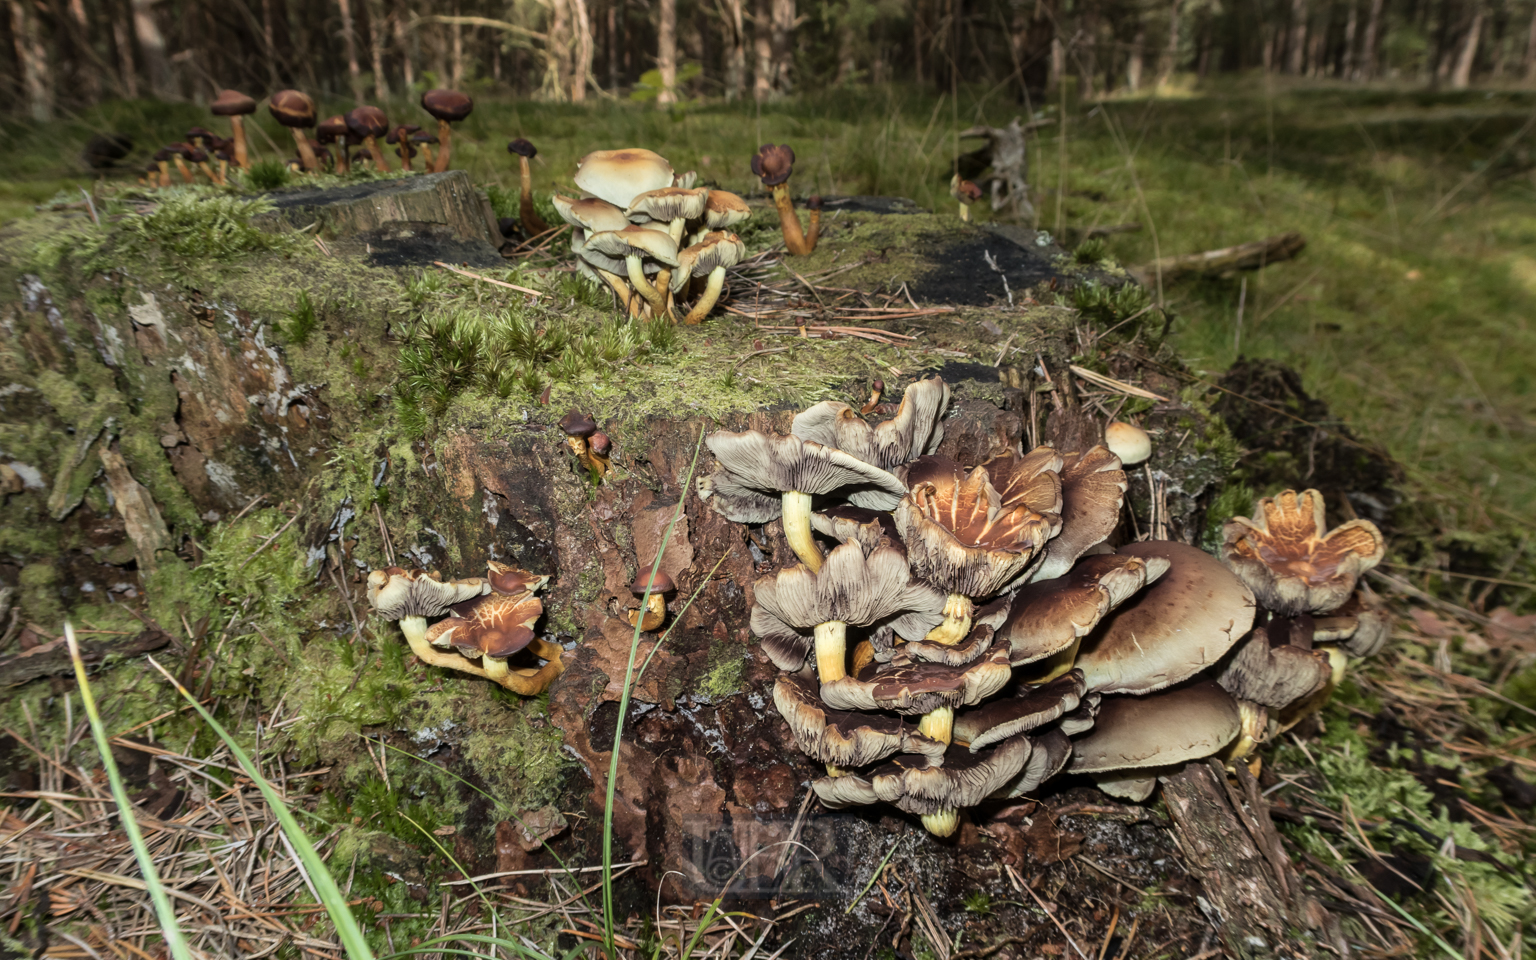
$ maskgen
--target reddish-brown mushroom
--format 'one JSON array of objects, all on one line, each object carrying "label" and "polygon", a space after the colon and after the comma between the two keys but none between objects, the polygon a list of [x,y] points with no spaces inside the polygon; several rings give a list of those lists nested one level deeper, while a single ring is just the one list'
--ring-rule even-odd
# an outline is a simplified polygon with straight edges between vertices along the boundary
[{"label": "reddish-brown mushroom", "polygon": [[274,93],[269,102],[269,111],[278,123],[290,129],[296,144],[304,169],[313,172],[318,169],[318,163],[307,137],[302,131],[316,125],[316,107],[314,101],[305,93],[290,89]]},{"label": "reddish-brown mushroom", "polygon": [[385,136],[389,129],[388,117],[380,108],[368,104],[356,108],[344,116],[350,132],[360,139],[372,158],[377,172],[388,172],[390,168],[384,155],[377,142],[377,138]]},{"label": "reddish-brown mushroom", "polygon": [[243,169],[249,169],[249,162],[243,124],[244,116],[253,113],[257,107],[256,101],[242,93],[232,90],[222,90],[210,106],[211,112],[217,116],[227,116],[230,120],[232,131],[234,163]]},{"label": "reddish-brown mushroom", "polygon": [[473,101],[468,95],[455,91],[443,89],[427,90],[421,97],[421,106],[439,122],[438,135],[440,146],[433,172],[442,172],[448,169],[451,152],[451,123],[460,122],[473,111]]}]

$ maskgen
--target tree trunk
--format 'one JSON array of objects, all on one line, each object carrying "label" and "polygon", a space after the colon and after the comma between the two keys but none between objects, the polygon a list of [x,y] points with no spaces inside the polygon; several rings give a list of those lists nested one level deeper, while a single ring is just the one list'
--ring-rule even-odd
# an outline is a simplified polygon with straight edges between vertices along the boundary
[{"label": "tree trunk", "polygon": [[[68,0],[68,14],[72,42],[78,49],[78,56],[72,57],[76,82],[79,88],[78,94],[86,103],[93,104],[101,100],[103,75],[107,73],[107,64],[101,60],[91,42],[90,22],[82,0]],[[61,60],[68,56],[61,53]]]},{"label": "tree trunk", "polygon": [[347,64],[349,82],[354,100],[359,104],[364,103],[365,95],[357,53],[356,37],[351,8],[351,0],[337,0],[341,21],[341,34],[343,45],[343,54]]},{"label": "tree trunk", "polygon": [[1016,6],[1010,32],[1011,50],[1021,86],[1021,102],[1043,101],[1053,84],[1052,63],[1052,50],[1056,37],[1056,23],[1058,3],[1053,0],[1037,0],[1032,4],[1025,3]]},{"label": "tree trunk", "polygon": [[1483,4],[1479,3],[1475,6],[1472,18],[1458,52],[1450,78],[1450,84],[1453,89],[1466,89],[1470,84],[1472,72],[1474,67],[1485,15]]},{"label": "tree trunk", "polygon": [[558,102],[563,100],[570,85],[570,39],[571,27],[568,0],[551,0],[551,17],[546,44],[546,69],[541,89],[546,98]]},{"label": "tree trunk", "polygon": [[755,0],[754,7],[753,24],[754,73],[753,84],[754,99],[760,103],[769,99],[773,91],[773,51],[770,26],[771,22],[770,0]]},{"label": "tree trunk", "polygon": [[1128,90],[1135,92],[1140,88],[1144,66],[1144,47],[1146,36],[1144,18],[1138,14],[1138,21],[1136,33],[1134,37],[1126,68],[1126,83]]},{"label": "tree trunk", "polygon": [[733,101],[744,97],[746,92],[746,44],[742,0],[719,0],[724,42],[724,88],[727,101]]},{"label": "tree trunk", "polygon": [[29,115],[36,121],[52,120],[53,106],[48,74],[47,53],[42,43],[35,13],[23,0],[10,0],[11,28],[18,62],[21,68],[23,89]]},{"label": "tree trunk", "polygon": [[402,79],[406,94],[410,93],[415,83],[415,74],[414,65],[416,53],[416,38],[407,32],[405,25],[405,17],[397,10],[391,17],[394,36],[397,49],[402,62]]},{"label": "tree trunk", "polygon": [[[1524,75],[1527,81],[1536,81],[1536,8],[1533,8],[1532,17],[1528,32],[1527,43],[1524,58]],[[1376,0],[1379,4],[1380,0]]]},{"label": "tree trunk", "polygon": [[570,98],[573,102],[584,102],[587,83],[592,71],[594,48],[592,25],[586,0],[571,0],[572,10],[574,48],[572,55]]},{"label": "tree trunk", "polygon": [[[1377,74],[1377,50],[1384,0],[1371,0],[1371,5],[1366,24],[1359,60],[1357,79],[1370,79]],[[1536,31],[1536,19],[1533,19],[1533,31]]]},{"label": "tree trunk", "polygon": [[385,14],[383,8],[383,0],[368,0],[368,30],[370,49],[371,68],[373,73],[375,96],[379,101],[386,101],[390,94],[384,67],[385,35]]},{"label": "tree trunk", "polygon": [[1358,27],[1358,0],[1347,0],[1348,6],[1343,42],[1343,47],[1339,60],[1337,75],[1342,78],[1348,79],[1355,75],[1357,64],[1355,49],[1355,44]]},{"label": "tree trunk", "polygon": [[795,79],[793,73],[793,34],[796,18],[796,0],[771,0],[772,22],[771,38],[772,46],[773,89],[775,93],[782,96],[792,92]]},{"label": "tree trunk", "polygon": [[856,36],[850,8],[844,7],[838,14],[840,18],[837,28],[837,66],[833,82],[837,85],[851,83],[857,72],[856,53]]},{"label": "tree trunk", "polygon": [[119,68],[124,96],[130,100],[138,98],[139,92],[137,71],[134,59],[129,26],[127,20],[121,16],[121,10],[115,5],[111,12],[111,26],[120,64]]},{"label": "tree trunk", "polygon": [[1181,0],[1173,0],[1170,5],[1168,37],[1159,71],[1159,86],[1167,84],[1177,68],[1178,50],[1180,39],[1181,15]]},{"label": "tree trunk", "polygon": [[[452,89],[462,88],[464,75],[463,38],[463,29],[462,24],[455,22],[451,27],[451,71],[449,84]],[[454,17],[462,15],[461,5],[455,2],[454,9]]]},{"label": "tree trunk", "polygon": [[608,0],[605,10],[605,40],[606,44],[605,55],[609,90],[617,90],[620,84],[619,77],[619,44],[617,26],[617,16],[618,0]]},{"label": "tree trunk", "polygon": [[174,99],[171,70],[166,51],[166,43],[155,19],[153,9],[154,0],[131,0],[134,29],[137,41],[144,58],[152,95],[158,99],[167,100]]},{"label": "tree trunk", "polygon": [[1293,75],[1301,75],[1305,69],[1306,45],[1308,29],[1308,0],[1291,0],[1291,19],[1287,50],[1288,55],[1287,72]]},{"label": "tree trunk", "polygon": [[914,0],[912,11],[913,35],[914,80],[920,88],[924,82],[924,65],[923,50],[925,42],[924,13],[924,0]]},{"label": "tree trunk", "polygon": [[657,29],[658,45],[657,63],[661,86],[657,99],[658,105],[668,105],[676,102],[676,72],[677,64],[676,31],[677,21],[676,0],[659,0]]}]

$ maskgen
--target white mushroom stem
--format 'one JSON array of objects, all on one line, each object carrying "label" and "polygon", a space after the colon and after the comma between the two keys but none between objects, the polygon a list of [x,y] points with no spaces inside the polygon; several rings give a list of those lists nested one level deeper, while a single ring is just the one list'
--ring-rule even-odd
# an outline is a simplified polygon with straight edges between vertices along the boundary
[{"label": "white mushroom stem", "polygon": [[842,679],[846,676],[846,622],[834,620],[816,625],[814,629],[815,649],[818,676],[823,685]]},{"label": "white mushroom stem", "polygon": [[593,270],[606,282],[619,298],[629,316],[633,317],[638,315],[639,309],[639,300],[624,279],[618,275],[597,266],[592,266]]},{"label": "white mushroom stem", "polygon": [[1268,713],[1264,707],[1251,701],[1237,700],[1241,724],[1241,732],[1223,754],[1229,765],[1247,760],[1264,739],[1267,731]]},{"label": "white mushroom stem", "polygon": [[724,266],[717,266],[710,271],[705,291],[684,319],[684,324],[698,324],[707,316],[716,304],[723,287],[726,270]]},{"label": "white mushroom stem", "polygon": [[969,205],[961,201],[959,208],[959,217],[964,222],[969,222]]},{"label": "white mushroom stem", "polygon": [[685,227],[685,221],[682,217],[669,221],[669,232],[673,240],[682,247],[682,238]]},{"label": "white mushroom stem", "polygon": [[634,288],[650,303],[655,314],[659,316],[665,313],[666,306],[664,297],[645,275],[641,256],[637,254],[631,254],[626,257],[626,262],[629,279]]},{"label": "white mushroom stem", "polygon": [[786,538],[798,558],[814,573],[822,568],[823,556],[813,537],[811,525],[812,495],[798,491],[787,491],[782,494],[782,524]]},{"label": "white mushroom stem", "polygon": [[932,814],[923,815],[921,819],[924,826],[929,832],[939,837],[948,837],[955,833],[959,825],[959,811],[953,808],[941,810]]},{"label": "white mushroom stem", "polygon": [[953,646],[961,642],[970,632],[974,607],[971,597],[952,592],[947,598],[944,610],[945,620],[926,635],[925,641]]}]

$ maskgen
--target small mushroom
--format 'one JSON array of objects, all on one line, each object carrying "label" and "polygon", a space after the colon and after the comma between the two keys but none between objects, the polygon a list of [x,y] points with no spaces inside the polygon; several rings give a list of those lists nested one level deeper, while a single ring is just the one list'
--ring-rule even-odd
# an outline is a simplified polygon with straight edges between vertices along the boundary
[{"label": "small mushroom", "polygon": [[1126,466],[1138,464],[1148,459],[1151,454],[1151,438],[1144,430],[1131,424],[1116,420],[1106,426],[1104,435],[1105,439],[1104,445]]},{"label": "small mushroom", "polygon": [[421,107],[438,121],[438,138],[440,146],[432,172],[445,172],[449,167],[451,156],[451,124],[464,120],[473,111],[473,99],[467,95],[457,91],[442,89],[424,91],[420,100]]},{"label": "small mushroom", "polygon": [[950,189],[951,194],[959,203],[959,218],[966,223],[970,221],[970,206],[982,197],[983,193],[980,187],[973,182],[962,178],[957,174],[952,178]]},{"label": "small mushroom", "polygon": [[807,672],[780,674],[774,688],[774,704],[788,724],[801,750],[816,761],[838,768],[862,767],[898,753],[942,757],[946,746],[919,733],[915,726],[897,716],[836,710],[820,699],[815,681]]},{"label": "small mushroom", "polygon": [[764,144],[753,157],[751,163],[752,172],[759,177],[764,186],[771,188],[773,200],[780,219],[782,233],[787,251],[794,256],[805,256],[814,251],[814,242],[803,233],[786,185],[793,171],[795,156],[793,149],[787,145]]},{"label": "small mushroom", "polygon": [[943,419],[951,398],[951,389],[941,377],[933,377],[908,386],[894,418],[874,425],[855,414],[849,405],[836,401],[822,401],[795,416],[791,428],[791,435],[838,449],[885,470],[893,470],[921,456],[934,454],[944,437]]},{"label": "small mushroom", "polygon": [[708,232],[726,230],[750,218],[751,209],[742,198],[735,194],[724,190],[710,189],[707,199],[702,224],[696,228],[690,241],[696,243]]},{"label": "small mushroom", "polygon": [[194,177],[187,163],[192,158],[193,148],[188,144],[179,142],[168,145],[168,149],[172,152],[171,159],[182,177],[184,183],[189,184],[194,183]]},{"label": "small mushroom", "polygon": [[335,169],[339,173],[345,173],[350,171],[348,144],[351,135],[344,116],[336,115],[318,124],[316,131],[316,139],[322,144],[338,144],[338,158]]},{"label": "small mushroom", "polygon": [[667,223],[669,232],[675,242],[680,244],[686,222],[704,217],[710,191],[706,188],[687,189],[671,186],[640,193],[633,198],[623,213],[633,222],[641,223],[651,220]]},{"label": "small mushroom", "polygon": [[659,569],[653,574],[648,570],[642,570],[630,587],[632,594],[643,600],[643,608],[629,610],[626,615],[631,625],[638,625],[641,631],[652,632],[662,625],[666,616],[666,595],[675,591],[675,585],[671,577]]},{"label": "small mushroom", "polygon": [[1214,674],[1216,681],[1239,701],[1250,701],[1278,711],[1309,698],[1327,686],[1333,673],[1327,652],[1289,643],[1289,631],[1273,631],[1257,626],[1231,652]]},{"label": "small mushroom", "polygon": [[290,129],[294,139],[305,171],[313,172],[318,169],[317,161],[303,130],[316,126],[316,107],[314,101],[306,94],[298,90],[286,89],[273,94],[269,101],[269,111],[278,123]]},{"label": "small mushroom", "polygon": [[424,171],[429,171],[436,165],[431,145],[440,143],[438,137],[426,131],[419,131],[412,134],[410,138],[412,145],[422,153],[424,161]]},{"label": "small mushroom", "polygon": [[411,144],[411,135],[420,131],[420,127],[413,125],[399,125],[390,130],[385,139],[386,144],[395,145],[397,155],[402,159],[402,170],[411,171],[411,160],[416,152]]},{"label": "small mushroom", "polygon": [[611,440],[606,433],[598,431],[588,438],[589,452],[593,457],[604,461],[605,465],[611,453],[612,445]]},{"label": "small mushroom", "polygon": [[427,641],[427,618],[435,618],[450,613],[453,604],[483,596],[492,591],[488,581],[479,578],[444,582],[436,575],[417,570],[390,567],[383,570],[374,570],[369,573],[367,584],[367,596],[373,609],[386,619],[398,621],[413,653],[420,659],[432,665],[463,669],[452,662],[444,662],[444,658],[452,655],[438,653]]},{"label": "small mushroom", "polygon": [[[492,561],[486,582],[491,588],[491,593],[454,604],[449,617],[434,624],[426,633],[426,643],[440,649],[453,649],[464,659],[461,665],[453,664],[454,668],[486,677],[514,692],[527,696],[541,694],[563,670],[561,646],[540,640],[532,629],[544,610],[535,592],[549,579]],[[547,661],[542,667],[511,668],[508,660],[526,648]],[[469,668],[477,657],[481,662],[479,672]]]},{"label": "small mushroom", "polygon": [[1322,613],[1341,606],[1350,596],[1361,574],[1378,564],[1385,554],[1384,538],[1371,521],[1355,519],[1325,533],[1325,510],[1322,495],[1314,489],[1298,493],[1288,490],[1273,498],[1261,498],[1254,507],[1255,519],[1234,516],[1223,528],[1222,560],[1252,589],[1263,606],[1281,616],[1292,617],[1304,613]]},{"label": "small mushroom", "polygon": [[1140,800],[1151,794],[1157,776],[1188,761],[1213,756],[1235,740],[1242,731],[1242,719],[1236,701],[1209,679],[1148,695],[1106,697],[1100,705],[1093,730],[1074,741],[1069,772],[1092,775],[1102,789],[1119,790],[1113,795]]},{"label": "small mushroom", "polygon": [[217,185],[222,184],[222,180],[210,165],[208,153],[202,148],[192,145],[185,155],[187,160],[198,167],[209,180],[213,184]]},{"label": "small mushroom", "polygon": [[[608,285],[616,295],[630,317],[638,317],[646,302],[630,286],[625,278],[629,267],[624,259],[611,257],[587,246],[588,231],[579,226],[573,228],[570,249],[577,257],[577,270],[596,282]],[[592,202],[602,203],[594,198]]]},{"label": "small mushroom", "polygon": [[1077,709],[1086,693],[1082,671],[1073,670],[1045,684],[1019,684],[1013,693],[956,713],[953,724],[954,740],[966,744],[974,752],[993,743],[1042,727]]},{"label": "small mushroom", "polygon": [[807,198],[806,205],[808,212],[808,223],[806,233],[806,246],[813,251],[818,243],[822,213],[824,202],[822,197],[818,195],[813,195]]},{"label": "small mushroom", "polygon": [[821,697],[826,703],[838,709],[893,712],[904,715],[923,717],[918,726],[924,734],[945,743],[952,742],[953,708],[978,704],[1004,688],[1013,676],[1006,645],[993,643],[991,629],[979,626],[974,629],[989,647],[983,655],[971,663],[959,665],[914,661],[869,664],[857,673],[829,679],[822,673]]},{"label": "small mushroom", "polygon": [[550,228],[539,213],[534,203],[532,192],[531,162],[537,155],[537,148],[525,138],[517,138],[508,143],[507,150],[519,158],[520,185],[519,214],[524,232],[527,236],[532,237],[547,232]]},{"label": "small mushroom", "polygon": [[257,101],[240,92],[226,89],[221,91],[210,105],[210,110],[215,116],[227,116],[231,122],[234,163],[242,169],[249,169],[249,164],[246,139],[243,127],[245,115],[253,114],[257,108]]},{"label": "small mushroom", "polygon": [[362,105],[347,113],[344,118],[351,134],[360,139],[370,154],[377,172],[389,172],[390,168],[377,140],[389,132],[388,116],[377,106]]},{"label": "small mushroom", "polygon": [[584,469],[596,479],[601,479],[607,468],[607,462],[592,455],[589,439],[597,433],[597,426],[594,418],[572,408],[559,422],[560,428],[567,438],[567,443]]},{"label": "small mushroom", "polygon": [[627,148],[616,150],[602,150],[589,153],[580,160],[574,178],[575,184],[588,195],[600,198],[622,209],[627,207],[642,192],[673,186],[673,169],[666,160],[653,152],[642,148]]},{"label": "small mushroom", "polygon": [[[882,379],[876,378],[871,381],[870,399],[860,408],[859,415],[866,416],[877,411],[882,406],[881,399],[885,390],[885,383]],[[928,454],[934,451],[923,451]]]},{"label": "small mushroom", "polygon": [[745,254],[745,246],[735,234],[724,232],[711,232],[699,242],[679,252],[678,265],[671,279],[672,292],[677,293],[694,277],[708,277],[705,290],[693,307],[683,318],[684,324],[698,324],[708,315],[718,301],[728,268],[738,263]]}]

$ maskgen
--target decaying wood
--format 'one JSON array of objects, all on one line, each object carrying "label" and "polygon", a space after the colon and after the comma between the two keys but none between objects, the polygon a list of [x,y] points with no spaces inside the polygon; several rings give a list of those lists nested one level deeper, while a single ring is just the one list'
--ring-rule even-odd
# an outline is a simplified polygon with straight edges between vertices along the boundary
[{"label": "decaying wood", "polygon": [[1007,218],[1032,225],[1036,219],[1036,212],[1030,200],[1027,182],[1028,158],[1026,135],[1038,127],[1054,121],[1035,121],[1022,125],[1016,116],[1007,127],[999,128],[982,125],[972,127],[958,134],[962,138],[978,137],[987,139],[987,146],[964,156],[959,171],[963,177],[969,168],[979,172],[990,166],[992,175],[977,181],[980,186],[989,190],[991,210]]},{"label": "decaying wood", "polygon": [[1231,274],[1241,270],[1257,270],[1271,264],[1295,258],[1305,247],[1307,242],[1300,232],[1292,231],[1239,245],[1184,255],[1166,257],[1128,269],[1144,285],[1152,283],[1159,275],[1164,284],[1193,276],[1217,277]]},{"label": "decaying wood", "polygon": [[1236,785],[1230,783],[1220,761],[1190,763],[1178,773],[1162,778],[1163,795],[1189,869],[1201,879],[1206,899],[1201,907],[1215,926],[1228,956],[1248,960],[1276,957],[1311,957],[1317,953],[1316,932],[1329,928],[1329,914],[1306,894],[1269,816],[1268,806],[1247,767],[1239,763],[1236,768]]},{"label": "decaying wood", "polygon": [[[11,687],[44,677],[67,674],[73,669],[63,637],[19,654],[0,660],[0,688]],[[121,637],[87,641],[79,643],[82,660],[89,666],[100,664],[108,654],[127,656],[151,652],[167,645],[172,637],[163,631],[150,629],[127,638]]]},{"label": "decaying wood", "polygon": [[278,209],[268,216],[276,223],[300,229],[318,220],[327,236],[345,237],[406,224],[429,224],[442,226],[456,236],[468,239],[483,239],[498,249],[504,241],[497,228],[494,233],[481,197],[466,171],[458,170],[361,185],[356,188],[273,195],[271,199]]},{"label": "decaying wood", "polygon": [[133,477],[115,445],[101,449],[99,454],[109,487],[113,495],[115,508],[124,521],[127,534],[133,542],[138,570],[146,579],[158,568],[157,552],[171,547],[171,538],[167,526],[148,489]]}]

